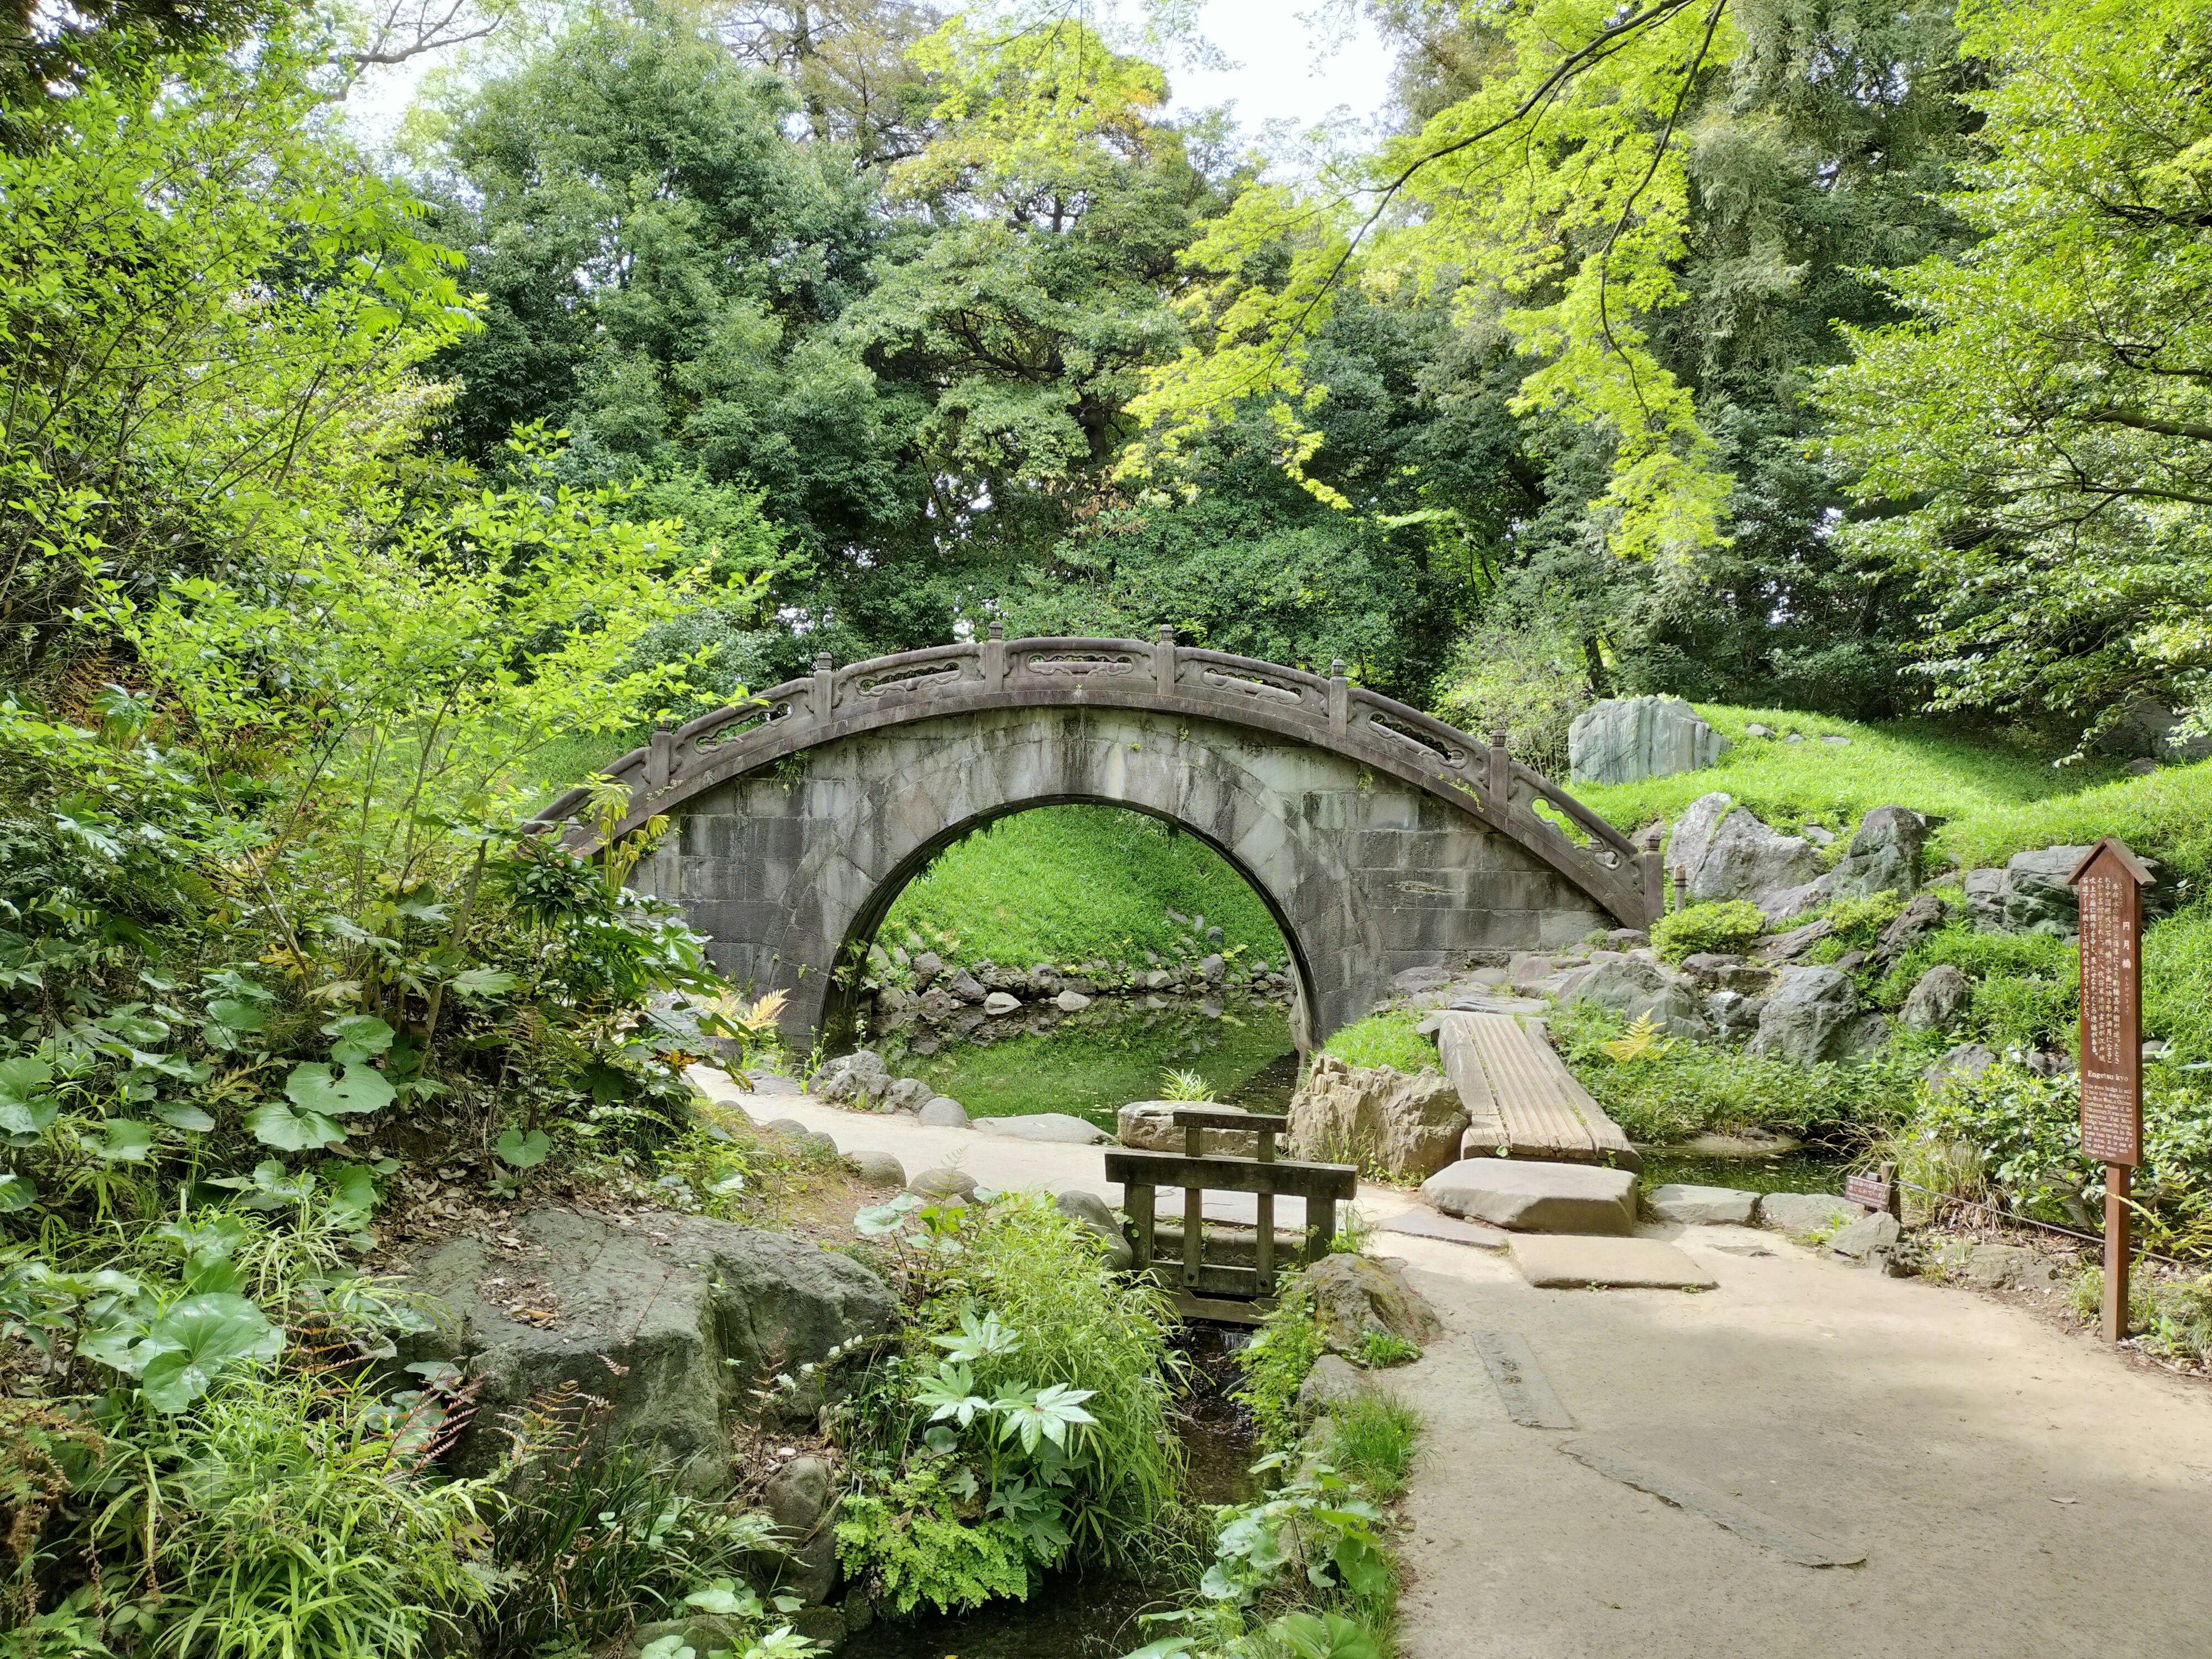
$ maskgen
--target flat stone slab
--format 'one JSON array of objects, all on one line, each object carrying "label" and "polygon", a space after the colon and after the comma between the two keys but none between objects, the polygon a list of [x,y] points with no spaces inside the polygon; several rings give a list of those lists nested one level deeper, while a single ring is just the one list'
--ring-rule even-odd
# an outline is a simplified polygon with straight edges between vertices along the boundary
[{"label": "flat stone slab", "polygon": [[1087,1145],[1110,1143],[1114,1137],[1088,1121],[1067,1114],[1047,1113],[1013,1116],[974,1118],[969,1126],[978,1132],[1026,1140],[1062,1144]]},{"label": "flat stone slab", "polygon": [[1772,1192],[1763,1196],[1758,1214],[1764,1225],[1796,1234],[1828,1233],[1869,1213],[1864,1208],[1837,1196]]},{"label": "flat stone slab", "polygon": [[1405,1211],[1378,1224],[1376,1231],[1418,1237],[1437,1239],[1486,1249],[1504,1249],[1510,1241],[1510,1235],[1497,1228],[1481,1224],[1459,1220],[1424,1209]]},{"label": "flat stone slab", "polygon": [[1646,1206],[1659,1220],[1686,1224],[1750,1224],[1759,1203],[1759,1194],[1752,1191],[1686,1184],[1665,1184],[1653,1188],[1645,1194]]},{"label": "flat stone slab", "polygon": [[1627,1236],[1632,1233],[1636,1218],[1635,1176],[1628,1171],[1589,1164],[1479,1158],[1461,1159],[1424,1182],[1419,1191],[1426,1200],[1444,1214],[1527,1232]]},{"label": "flat stone slab", "polygon": [[1812,1567],[1856,1566],[1865,1562],[1864,1551],[1852,1552],[1789,1522],[1762,1513],[1683,1475],[1620,1449],[1585,1438],[1562,1443],[1559,1449],[1599,1474],[1648,1493],[1668,1504],[1698,1514],[1795,1564]]},{"label": "flat stone slab", "polygon": [[1655,1239],[1525,1236],[1514,1237],[1510,1247],[1513,1260],[1529,1284],[1540,1288],[1633,1288],[1710,1289],[1718,1282],[1674,1246]]},{"label": "flat stone slab", "polygon": [[1513,1332],[1481,1332],[1474,1336],[1474,1346],[1492,1378],[1510,1417],[1519,1425],[1544,1429],[1574,1429],[1577,1424],[1556,1395],[1526,1340]]}]

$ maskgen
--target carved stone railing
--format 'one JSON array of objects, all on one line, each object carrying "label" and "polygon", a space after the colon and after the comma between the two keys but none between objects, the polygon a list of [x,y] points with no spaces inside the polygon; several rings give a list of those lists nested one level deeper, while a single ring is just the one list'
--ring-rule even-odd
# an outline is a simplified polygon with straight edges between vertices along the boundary
[{"label": "carved stone railing", "polygon": [[[824,653],[811,674],[653,735],[650,743],[614,761],[605,772],[631,792],[619,834],[714,786],[829,741],[895,724],[1008,708],[1097,706],[1176,713],[1291,737],[1400,778],[1449,802],[1538,854],[1627,926],[1644,927],[1660,913],[1662,890],[1658,854],[1638,852],[1623,835],[1542,775],[1510,758],[1503,732],[1484,743],[1427,714],[1348,682],[1339,662],[1330,677],[1218,652],[1179,647],[1164,627],[1155,641],[1076,637],[1004,638],[997,623],[984,639],[868,659],[839,670]],[[551,830],[584,805],[588,791],[578,787],[547,805],[535,825]],[[591,831],[571,830],[576,845],[589,847]]]}]

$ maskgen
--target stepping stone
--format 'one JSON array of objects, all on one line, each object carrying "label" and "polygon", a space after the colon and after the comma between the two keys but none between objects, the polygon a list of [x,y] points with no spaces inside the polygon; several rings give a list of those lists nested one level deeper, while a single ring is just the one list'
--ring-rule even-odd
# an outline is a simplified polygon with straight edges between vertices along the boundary
[{"label": "stepping stone", "polygon": [[949,1166],[942,1166],[920,1172],[908,1183],[906,1190],[925,1199],[942,1200],[957,1199],[964,1200],[976,1191],[978,1184],[975,1179],[963,1170]]},{"label": "stepping stone", "polygon": [[1112,1142],[1113,1136],[1090,1121],[1067,1114],[1048,1113],[1003,1117],[987,1117],[972,1120],[970,1127],[982,1133],[1027,1140],[1071,1145],[1091,1145]]},{"label": "stepping stone", "polygon": [[1510,1236],[1498,1229],[1484,1224],[1458,1220],[1422,1208],[1401,1212],[1378,1224],[1376,1231],[1418,1237],[1437,1239],[1486,1249],[1504,1249],[1510,1242]]},{"label": "stepping stone", "polygon": [[1673,1245],[1654,1239],[1555,1237],[1515,1237],[1510,1247],[1515,1262],[1530,1285],[1540,1288],[1641,1288],[1712,1289],[1718,1281]]},{"label": "stepping stone", "polygon": [[751,1093],[763,1097],[796,1097],[805,1093],[804,1086],[797,1079],[772,1072],[753,1071],[746,1073],[751,1083]]},{"label": "stepping stone", "polygon": [[1765,1195],[1759,1206],[1759,1219],[1768,1226],[1793,1234],[1829,1232],[1869,1213],[1864,1208],[1837,1196],[1773,1192]]},{"label": "stepping stone", "polygon": [[1589,1164],[1478,1158],[1462,1159],[1425,1181],[1419,1190],[1424,1199],[1447,1215],[1487,1223],[1519,1231],[1626,1236],[1632,1234],[1636,1218],[1635,1176],[1629,1171]]},{"label": "stepping stone", "polygon": [[919,1109],[918,1122],[924,1127],[964,1128],[969,1127],[970,1120],[960,1103],[950,1097],[936,1096],[926,1102]]},{"label": "stepping stone", "polygon": [[903,1188],[907,1181],[902,1164],[893,1154],[872,1149],[853,1151],[848,1156],[848,1161],[860,1178],[873,1184]]},{"label": "stepping stone", "polygon": [[1658,1220],[1686,1224],[1750,1224],[1759,1200],[1757,1193],[1725,1188],[1668,1183],[1652,1188],[1644,1198],[1649,1210]]}]

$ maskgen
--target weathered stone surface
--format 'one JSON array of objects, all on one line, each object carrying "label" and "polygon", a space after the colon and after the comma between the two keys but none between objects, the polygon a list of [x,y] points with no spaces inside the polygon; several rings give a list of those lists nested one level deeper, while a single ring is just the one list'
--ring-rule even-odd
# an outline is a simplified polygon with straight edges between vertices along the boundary
[{"label": "weathered stone surface", "polygon": [[1636,1218],[1635,1178],[1629,1171],[1589,1165],[1478,1158],[1460,1160],[1423,1183],[1421,1195],[1443,1213],[1518,1231],[1626,1235],[1632,1233]]},{"label": "weathered stone surface", "polygon": [[1353,1067],[1335,1055],[1319,1054],[1291,1103],[1286,1146],[1292,1157],[1325,1161],[1354,1162],[1401,1178],[1425,1177],[1452,1163],[1470,1119],[1455,1091],[1440,1072],[1425,1068],[1411,1076],[1390,1067]]},{"label": "weathered stone surface", "polygon": [[1066,1114],[1046,1113],[1012,1116],[986,1117],[972,1120],[969,1127],[981,1133],[1014,1139],[1060,1144],[1091,1145],[1109,1143],[1114,1137],[1089,1121]]},{"label": "weathered stone surface", "polygon": [[1124,1271],[1133,1266],[1133,1252],[1115,1216],[1104,1200],[1091,1192],[1073,1188],[1057,1194],[1054,1206],[1097,1235],[1105,1248],[1109,1264],[1115,1271]]},{"label": "weathered stone surface", "polygon": [[1703,1006],[1705,1015],[1717,1039],[1732,1043],[1747,1041],[1756,1031],[1763,1006],[1762,1001],[1730,990],[1720,990],[1707,995]]},{"label": "weathered stone surface", "polygon": [[833,1160],[838,1158],[840,1150],[834,1138],[826,1133],[817,1130],[810,1130],[800,1137],[798,1150],[803,1155],[815,1159]]},{"label": "weathered stone surface", "polygon": [[1019,998],[1004,990],[994,990],[984,999],[983,1006],[986,1015],[993,1017],[1001,1017],[1018,1012],[1023,1006]]},{"label": "weathered stone surface", "polygon": [[1339,1355],[1331,1352],[1319,1357],[1302,1383],[1297,1398],[1300,1408],[1306,1413],[1320,1412],[1353,1401],[1373,1386],[1367,1375]]},{"label": "weathered stone surface", "polygon": [[1709,1034],[1698,994],[1689,984],[1671,975],[1653,963],[1632,957],[1607,955],[1595,959],[1590,965],[1568,975],[1559,989],[1559,999],[1564,1002],[1587,1002],[1617,1012],[1632,1020],[1647,1016],[1669,1036],[1703,1037]]},{"label": "weathered stone surface", "polygon": [[927,1099],[918,1110],[918,1121],[923,1127],[963,1128],[969,1127],[969,1120],[962,1103],[950,1097],[939,1095]]},{"label": "weathered stone surface", "polygon": [[635,1626],[617,1650],[627,1659],[638,1659],[657,1642],[672,1636],[697,1656],[706,1656],[720,1649],[737,1652],[746,1632],[738,1620],[720,1615],[692,1613],[683,1618],[646,1622]]},{"label": "weathered stone surface", "polygon": [[1884,1212],[1869,1212],[1838,1229],[1827,1238],[1826,1248],[1831,1253],[1864,1261],[1872,1253],[1887,1251],[1897,1243],[1902,1231],[1898,1219]]},{"label": "weathered stone surface", "polygon": [[1686,703],[1670,697],[1644,696],[1600,702],[1579,714],[1571,725],[1569,738],[1571,779],[1578,782],[1615,783],[1668,775],[1713,765],[1728,747],[1727,741]]},{"label": "weathered stone surface", "polygon": [[1225,959],[1218,954],[1209,954],[1198,963],[1198,971],[1207,984],[1218,985],[1223,981],[1226,969]]},{"label": "weathered stone surface", "polygon": [[768,1480],[762,1494],[762,1504],[777,1523],[782,1541],[775,1576],[777,1588],[815,1605],[829,1601],[840,1577],[834,1528],[838,1493],[829,1462],[818,1456],[803,1455],[789,1461]]},{"label": "weathered stone surface", "polygon": [[1510,1234],[1484,1224],[1463,1221],[1419,1207],[1404,1211],[1379,1223],[1376,1232],[1434,1239],[1487,1249],[1503,1249],[1510,1241]]},{"label": "weathered stone surface", "polygon": [[906,1183],[906,1174],[899,1159],[890,1153],[872,1149],[860,1149],[847,1154],[848,1160],[862,1180],[876,1184],[903,1188]]},{"label": "weathered stone surface", "polygon": [[940,1200],[953,1198],[966,1199],[974,1194],[978,1184],[975,1177],[963,1170],[951,1166],[940,1166],[919,1172],[908,1182],[907,1190],[926,1199]]},{"label": "weathered stone surface", "polygon": [[1948,913],[1942,900],[1931,893],[1917,895],[1884,930],[1875,948],[1878,959],[1885,963],[1893,963],[1907,953],[1943,925]]},{"label": "weathered stone surface", "polygon": [[1671,894],[1678,873],[1686,881],[1689,873],[1702,865],[1717,829],[1734,807],[1733,796],[1716,791],[1692,800],[1675,823],[1664,848],[1662,860]]},{"label": "weathered stone surface", "polygon": [[1420,1344],[1442,1334],[1443,1324],[1431,1305],[1407,1282],[1402,1264],[1385,1259],[1340,1253],[1329,1255],[1304,1272],[1304,1282],[1319,1328],[1332,1347],[1346,1350],[1356,1347],[1370,1332],[1381,1332]]},{"label": "weathered stone surface", "polygon": [[1785,969],[1764,1001],[1758,1030],[1749,1042],[1753,1053],[1779,1054],[1808,1066],[1838,1058],[1853,1042],[1852,1024],[1858,1013],[1855,988],[1844,975],[1830,967],[1804,966]]},{"label": "weathered stone surface", "polygon": [[1515,1264],[1531,1285],[1539,1288],[1632,1288],[1709,1289],[1717,1284],[1712,1275],[1670,1243],[1647,1238],[1540,1236],[1521,1235],[1514,1238],[1510,1248]]},{"label": "weathered stone surface", "polygon": [[1393,976],[1392,988],[1401,994],[1415,995],[1438,988],[1450,981],[1453,976],[1449,969],[1438,966],[1425,965],[1405,969]]},{"label": "weathered stone surface", "polygon": [[[819,1359],[847,1338],[893,1329],[899,1316],[897,1300],[878,1279],[849,1258],[799,1239],[695,1217],[656,1217],[653,1226],[624,1229],[601,1217],[547,1206],[528,1211],[507,1224],[521,1248],[503,1254],[473,1238],[457,1238],[432,1249],[409,1282],[444,1303],[450,1315],[434,1331],[407,1338],[395,1364],[444,1359],[482,1381],[477,1414],[454,1449],[456,1473],[489,1469],[505,1449],[501,1419],[564,1383],[611,1402],[605,1431],[651,1446],[682,1468],[684,1484],[701,1492],[721,1492],[730,1482],[726,1448],[731,1426],[760,1409],[750,1391],[773,1375]],[[824,1402],[818,1381],[811,1380],[794,1395],[779,1395],[774,1409],[811,1419]]]},{"label": "weathered stone surface", "polygon": [[1071,988],[1060,991],[1054,1000],[1055,1005],[1062,1012],[1070,1013],[1079,1012],[1090,1006],[1091,999],[1089,995]]},{"label": "weathered stone surface", "polygon": [[1927,835],[1927,823],[1920,815],[1899,805],[1875,808],[1865,815],[1843,860],[1830,874],[1830,892],[1836,897],[1865,896],[1885,891],[1912,892],[1918,885],[1920,854]]},{"label": "weathered stone surface", "polygon": [[1689,896],[1697,902],[1747,899],[1758,902],[1765,897],[1814,881],[1821,873],[1817,849],[1802,837],[1785,836],[1765,825],[1748,808],[1736,807],[1720,821],[1697,865],[1688,870]]},{"label": "weathered stone surface", "polygon": [[1683,959],[1680,969],[1703,988],[1731,990],[1745,996],[1758,996],[1770,988],[1775,970],[1766,963],[1749,962],[1739,956],[1717,953],[1695,953]]},{"label": "weathered stone surface", "polygon": [[1654,1188],[1645,1195],[1645,1203],[1656,1219],[1684,1224],[1751,1224],[1759,1196],[1753,1192],[1716,1187],[1668,1183]]},{"label": "weathered stone surface", "polygon": [[[1642,924],[1649,912],[1637,863],[1570,847],[1519,816],[1493,824],[1487,793],[1466,793],[1419,750],[1363,718],[1334,727],[1322,703],[1249,695],[1282,670],[1251,664],[1255,678],[1224,677],[1169,643],[1120,641],[1105,672],[1076,671],[1024,641],[977,640],[911,658],[836,667],[761,692],[779,716],[744,731],[713,714],[678,733],[670,783],[648,787],[644,750],[614,764],[641,811],[667,812],[683,823],[634,880],[682,904],[719,969],[758,991],[786,990],[785,1033],[798,1040],[855,1013],[867,990],[835,972],[842,952],[883,913],[887,890],[957,833],[1039,799],[1111,800],[1183,823],[1238,861],[1295,935],[1305,1044],[1366,1012],[1401,969],[1489,952],[1566,945],[1606,926]],[[1194,923],[1194,957],[1212,944]]]},{"label": "weathered stone surface", "polygon": [[[1182,1153],[1186,1147],[1186,1132],[1173,1123],[1173,1113],[1188,1108],[1193,1103],[1142,1101],[1127,1103],[1118,1109],[1116,1138],[1122,1146],[1136,1149]],[[1246,1130],[1210,1129],[1201,1132],[1201,1148],[1204,1155],[1249,1157],[1256,1155],[1256,1136]],[[1208,1103],[1206,1109],[1220,1112],[1243,1109]]]},{"label": "weathered stone surface", "polygon": [[1823,916],[1784,933],[1763,940],[1756,948],[1756,954],[1763,961],[1778,964],[1793,961],[1801,957],[1816,943],[1835,933],[1834,923]]},{"label": "weathered stone surface", "polygon": [[1959,1279],[1971,1287],[1984,1289],[2008,1289],[2057,1283],[2063,1277],[2058,1264],[2043,1253],[2028,1247],[1986,1243],[1974,1246],[1958,1272]]},{"label": "weathered stone surface", "polygon": [[1770,1192],[1761,1198],[1757,1217],[1763,1224],[1796,1235],[1826,1232],[1854,1221],[1868,1213],[1863,1207],[1833,1195]]},{"label": "weathered stone surface", "polygon": [[1953,1047],[1923,1071],[1923,1079],[1938,1089],[1954,1079],[1978,1078],[1997,1062],[1996,1052],[1978,1042],[1964,1042]]},{"label": "weathered stone surface", "polygon": [[967,969],[963,969],[953,975],[945,988],[957,1000],[969,1005],[981,1004],[988,994],[987,988]]},{"label": "weathered stone surface", "polygon": [[934,1092],[929,1085],[917,1079],[902,1078],[893,1081],[883,1095],[881,1106],[884,1110],[911,1114],[917,1113],[933,1096]]},{"label": "weathered stone surface", "polygon": [[1942,963],[1929,969],[1915,981],[1899,1012],[1899,1024],[1908,1031],[1920,1032],[1945,1030],[1954,1024],[1972,1000],[1972,985],[1962,971],[1952,964]]},{"label": "weathered stone surface", "polygon": [[820,1099],[864,1109],[881,1100],[892,1085],[893,1079],[883,1058],[872,1050],[864,1048],[826,1060],[810,1081],[810,1091]]}]

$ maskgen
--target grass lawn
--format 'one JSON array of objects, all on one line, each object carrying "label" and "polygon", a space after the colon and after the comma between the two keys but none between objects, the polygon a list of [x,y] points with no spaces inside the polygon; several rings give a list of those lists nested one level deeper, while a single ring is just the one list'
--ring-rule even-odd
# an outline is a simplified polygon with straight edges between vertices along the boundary
[{"label": "grass lawn", "polygon": [[1069,964],[1100,958],[1139,962],[1146,948],[1172,959],[1181,939],[1204,939],[1166,916],[1170,908],[1224,930],[1224,946],[1283,966],[1288,953],[1265,905],[1237,871],[1204,842],[1141,813],[1109,806],[1071,805],[1040,808],[1001,818],[945,850],[899,895],[878,934],[879,942],[967,962],[988,959],[1006,965]]},{"label": "grass lawn", "polygon": [[[1618,827],[1630,832],[1661,817],[1673,817],[1700,794],[1723,790],[1778,828],[1814,823],[1844,832],[1868,809],[1900,804],[1939,819],[1933,848],[1966,868],[2000,863],[2018,850],[2120,835],[2140,852],[2165,860],[2195,881],[2212,872],[2212,763],[2165,768],[2147,777],[2130,777],[2115,761],[2093,759],[2063,767],[2052,764],[2062,750],[1931,719],[1871,725],[1784,710],[1698,703],[1698,711],[1731,741],[1730,750],[1713,768],[1629,784],[1576,786],[1577,797]],[[1802,744],[1746,735],[1752,722],[1805,736]],[[1848,738],[1843,745],[1818,741],[1824,734]]]}]

